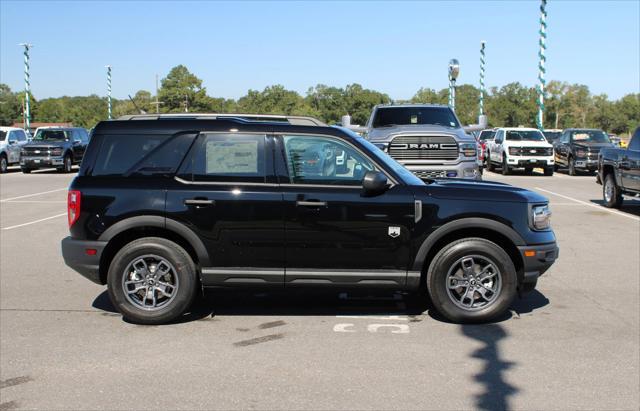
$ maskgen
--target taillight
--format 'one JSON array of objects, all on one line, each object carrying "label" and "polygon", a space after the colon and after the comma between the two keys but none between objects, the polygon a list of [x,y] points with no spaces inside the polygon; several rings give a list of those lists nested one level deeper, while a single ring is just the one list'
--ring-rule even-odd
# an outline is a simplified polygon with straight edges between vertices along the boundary
[{"label": "taillight", "polygon": [[70,228],[78,219],[80,214],[81,204],[81,192],[76,190],[70,190],[68,193],[68,200],[67,204],[68,214],[68,223]]}]

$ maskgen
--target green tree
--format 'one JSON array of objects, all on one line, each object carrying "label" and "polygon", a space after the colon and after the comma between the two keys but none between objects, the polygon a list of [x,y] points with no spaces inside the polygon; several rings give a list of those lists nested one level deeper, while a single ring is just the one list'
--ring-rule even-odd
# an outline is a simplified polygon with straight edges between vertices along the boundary
[{"label": "green tree", "polygon": [[344,93],[346,114],[351,115],[353,124],[365,125],[374,106],[378,104],[387,104],[391,102],[390,97],[386,94],[378,92],[373,90],[365,89],[360,85],[355,83],[346,86]]},{"label": "green tree", "polygon": [[263,91],[249,90],[246,96],[239,99],[237,105],[240,112],[247,113],[274,114],[293,115],[310,115],[314,116],[319,113],[306,104],[305,99],[300,96],[297,92],[285,89],[282,85],[267,86]]},{"label": "green tree", "polygon": [[211,105],[210,100],[206,93],[206,89],[202,85],[202,80],[193,74],[182,64],[172,68],[167,76],[161,80],[161,87],[158,94],[160,101],[164,102],[161,108],[161,112],[184,112],[188,109],[191,112],[205,112],[209,110]]},{"label": "green tree", "polygon": [[8,85],[4,84],[0,84],[0,125],[6,126],[11,125],[15,122],[21,120],[21,102],[15,93],[13,93]]}]

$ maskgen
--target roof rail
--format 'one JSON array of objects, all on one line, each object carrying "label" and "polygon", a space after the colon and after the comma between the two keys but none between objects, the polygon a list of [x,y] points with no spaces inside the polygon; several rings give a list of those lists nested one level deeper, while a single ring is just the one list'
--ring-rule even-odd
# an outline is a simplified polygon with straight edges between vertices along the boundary
[{"label": "roof rail", "polygon": [[328,126],[316,118],[305,116],[274,115],[268,114],[245,114],[223,113],[169,113],[167,114],[149,114],[127,115],[118,117],[117,120],[138,120],[177,119],[190,119],[194,120],[201,119],[208,119],[206,120],[232,118],[239,119],[251,122],[287,122],[292,125],[313,126]]}]

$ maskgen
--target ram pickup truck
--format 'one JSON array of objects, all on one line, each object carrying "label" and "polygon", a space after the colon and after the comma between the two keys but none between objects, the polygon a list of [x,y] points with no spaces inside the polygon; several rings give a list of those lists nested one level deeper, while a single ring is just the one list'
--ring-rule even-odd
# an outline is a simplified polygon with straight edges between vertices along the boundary
[{"label": "ram pickup truck", "polygon": [[386,104],[374,106],[366,127],[350,127],[349,121],[343,121],[343,125],[360,132],[368,140],[420,178],[461,178],[477,180],[481,179],[481,164],[478,160],[476,140],[466,132],[486,129],[486,117],[482,115],[479,120],[481,124],[462,127],[454,111],[448,106],[421,104]]},{"label": "ram pickup truck", "polygon": [[[270,287],[274,290],[308,288],[383,288],[429,293],[435,309],[452,322],[489,321],[505,313],[515,297],[533,289],[538,279],[555,261],[559,252],[551,225],[548,200],[540,194],[505,184],[456,179],[421,180],[362,137],[345,128],[329,127],[316,121],[288,117],[283,120],[239,114],[234,117],[190,113],[186,115],[145,115],[98,123],[79,172],[69,187],[67,208],[70,236],[61,241],[65,263],[95,283],[106,284],[113,304],[127,319],[148,325],[173,321],[188,309],[200,287]],[[340,155],[346,160],[346,167],[340,168]]]},{"label": "ram pickup truck", "polygon": [[597,182],[603,185],[603,198],[605,206],[611,208],[619,208],[622,204],[624,195],[635,196],[640,196],[640,126],[635,131],[627,148],[605,148],[601,150],[598,157],[597,174]]}]

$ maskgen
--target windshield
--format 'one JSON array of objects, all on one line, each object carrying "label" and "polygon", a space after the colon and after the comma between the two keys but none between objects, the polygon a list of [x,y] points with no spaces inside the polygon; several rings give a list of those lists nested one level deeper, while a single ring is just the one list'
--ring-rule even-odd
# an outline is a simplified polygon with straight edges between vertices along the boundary
[{"label": "windshield", "polygon": [[546,138],[549,142],[552,142],[558,139],[562,133],[563,132],[555,132],[545,131],[544,134]]},{"label": "windshield", "polygon": [[66,140],[70,138],[70,131],[60,130],[44,129],[46,130],[38,130],[33,140],[41,141],[46,140],[51,140],[62,141]]},{"label": "windshield", "polygon": [[603,131],[599,130],[580,130],[571,132],[571,137],[574,142],[582,142],[605,143],[610,143],[610,139]]},{"label": "windshield", "polygon": [[458,122],[452,111],[447,107],[385,107],[376,109],[374,118],[372,123],[373,128],[386,127],[397,125],[438,125],[457,128],[460,127]]},{"label": "windshield", "polygon": [[478,138],[480,141],[490,140],[494,138],[496,132],[493,130],[485,130],[481,132]]},{"label": "windshield", "polygon": [[412,173],[402,165],[397,162],[378,147],[349,130],[348,132],[355,137],[358,137],[358,142],[360,143],[368,149],[368,153],[374,157],[378,162],[383,164],[394,171],[404,182],[410,185],[426,185],[423,181]]},{"label": "windshield", "polygon": [[545,139],[541,132],[536,130],[511,130],[506,132],[506,140],[515,141],[545,141]]}]

